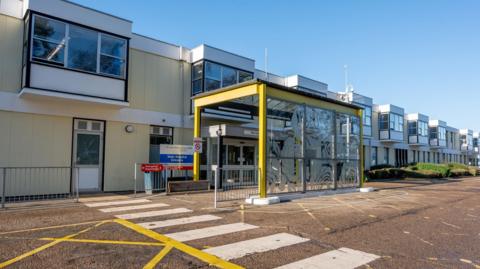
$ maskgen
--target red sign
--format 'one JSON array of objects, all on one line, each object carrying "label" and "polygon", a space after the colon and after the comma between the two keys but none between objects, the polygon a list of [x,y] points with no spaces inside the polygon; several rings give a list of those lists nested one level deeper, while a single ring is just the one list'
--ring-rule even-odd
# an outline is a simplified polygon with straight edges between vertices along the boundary
[{"label": "red sign", "polygon": [[164,170],[164,166],[161,164],[141,164],[141,171],[144,172],[159,172]]}]

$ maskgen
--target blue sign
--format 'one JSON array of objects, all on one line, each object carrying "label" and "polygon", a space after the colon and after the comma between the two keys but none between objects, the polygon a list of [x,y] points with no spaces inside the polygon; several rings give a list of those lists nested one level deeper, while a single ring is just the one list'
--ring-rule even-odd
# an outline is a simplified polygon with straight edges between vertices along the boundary
[{"label": "blue sign", "polygon": [[161,164],[169,166],[189,166],[193,165],[193,146],[182,145],[178,145],[162,144],[160,147],[160,158],[159,160]]}]

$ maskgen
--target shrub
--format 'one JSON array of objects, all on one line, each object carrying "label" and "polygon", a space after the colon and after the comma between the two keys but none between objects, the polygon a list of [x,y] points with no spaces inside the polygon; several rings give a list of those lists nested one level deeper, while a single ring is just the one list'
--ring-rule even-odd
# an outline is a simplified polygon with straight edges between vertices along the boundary
[{"label": "shrub", "polygon": [[460,163],[449,163],[447,166],[452,169],[468,169],[468,166]]},{"label": "shrub", "polygon": [[450,173],[451,175],[451,177],[458,177],[465,176],[469,175],[469,174],[468,170],[464,169],[460,169],[456,168],[457,169],[451,169]]},{"label": "shrub", "polygon": [[450,176],[450,169],[452,169],[448,166],[443,164],[423,163],[417,163],[416,166],[418,170],[428,171],[432,171],[440,173],[441,176],[439,177],[446,177]]},{"label": "shrub", "polygon": [[377,165],[372,166],[371,165],[370,170],[376,170],[388,168],[393,168],[393,166],[389,164],[379,164]]},{"label": "shrub", "polygon": [[373,170],[368,171],[367,176],[368,178],[373,179],[387,179],[391,178],[390,172],[387,167],[383,169],[379,169]]}]

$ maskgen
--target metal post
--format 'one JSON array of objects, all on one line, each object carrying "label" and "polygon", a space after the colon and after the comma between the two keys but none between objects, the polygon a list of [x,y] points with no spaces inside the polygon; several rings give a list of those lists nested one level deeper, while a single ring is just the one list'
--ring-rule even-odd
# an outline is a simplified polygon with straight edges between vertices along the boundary
[{"label": "metal post", "polygon": [[302,126],[301,135],[302,135],[301,139],[302,160],[301,158],[302,165],[300,166],[301,168],[302,191],[304,194],[306,191],[306,178],[305,173],[306,167],[305,162],[306,158],[305,153],[306,152],[305,145],[306,140],[305,137],[306,119],[307,113],[306,104],[303,104],[303,109]]},{"label": "metal post", "polygon": [[134,168],[134,197],[136,197],[137,191],[137,164],[135,161]]},{"label": "metal post", "polygon": [[214,207],[216,210],[217,206],[217,196],[218,182],[220,169],[218,165],[217,165],[215,170],[214,187]]},{"label": "metal post", "polygon": [[79,168],[77,167],[75,167],[76,173],[76,180],[75,178],[76,183],[75,181],[76,187],[76,202],[80,201],[79,200]]},{"label": "metal post", "polygon": [[[218,178],[221,179],[222,177],[221,173],[223,172],[220,169],[221,169],[223,165],[223,154],[222,147],[223,141],[221,125],[219,125],[219,127],[216,132],[217,136],[217,167],[219,168],[217,172],[218,172]],[[219,181],[219,187],[222,188],[223,188],[223,186],[222,181]]]},{"label": "metal post", "polygon": [[6,168],[3,168],[2,186],[2,206],[0,206],[4,209],[5,208],[5,204],[6,196],[5,198],[6,190]]}]

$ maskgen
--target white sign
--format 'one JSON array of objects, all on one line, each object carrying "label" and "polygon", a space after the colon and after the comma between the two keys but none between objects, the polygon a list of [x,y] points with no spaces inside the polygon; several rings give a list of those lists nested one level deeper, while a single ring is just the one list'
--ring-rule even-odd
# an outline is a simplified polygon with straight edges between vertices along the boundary
[{"label": "white sign", "polygon": [[169,166],[191,166],[193,163],[193,146],[185,145],[160,144],[160,163]]},{"label": "white sign", "polygon": [[202,138],[196,137],[193,140],[193,148],[194,152],[198,153],[202,153]]}]

